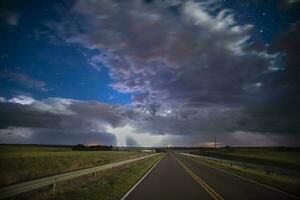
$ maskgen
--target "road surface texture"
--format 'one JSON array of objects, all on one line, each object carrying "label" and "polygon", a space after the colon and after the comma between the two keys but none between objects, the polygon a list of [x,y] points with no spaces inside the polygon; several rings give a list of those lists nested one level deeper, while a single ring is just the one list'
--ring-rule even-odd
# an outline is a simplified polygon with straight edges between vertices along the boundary
[{"label": "road surface texture", "polygon": [[205,165],[201,161],[192,159],[187,156],[168,152],[160,162],[147,176],[126,198],[126,200],[195,200],[246,200],[284,200],[297,199],[283,193],[271,189],[262,185],[252,182],[246,180]]}]

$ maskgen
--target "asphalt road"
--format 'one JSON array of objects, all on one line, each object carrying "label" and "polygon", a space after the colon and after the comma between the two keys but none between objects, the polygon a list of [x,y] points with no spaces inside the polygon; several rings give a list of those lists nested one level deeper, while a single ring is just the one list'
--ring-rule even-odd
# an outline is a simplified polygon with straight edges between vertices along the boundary
[{"label": "asphalt road", "polygon": [[191,159],[187,156],[171,153],[167,153],[163,159],[160,162],[136,188],[127,196],[126,200],[195,200],[193,199],[202,200],[255,200],[266,200],[270,199],[275,200],[284,200],[295,199],[283,193],[276,191],[264,186],[232,175],[208,166],[197,160]]}]

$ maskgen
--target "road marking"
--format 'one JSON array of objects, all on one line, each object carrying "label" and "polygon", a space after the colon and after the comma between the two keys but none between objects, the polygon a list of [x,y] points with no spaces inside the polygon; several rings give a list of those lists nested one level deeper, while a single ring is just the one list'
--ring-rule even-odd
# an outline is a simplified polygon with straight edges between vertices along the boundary
[{"label": "road marking", "polygon": [[224,200],[223,197],[222,197],[206,183],[198,176],[188,168],[178,159],[174,156],[174,157],[179,163],[187,172],[189,175],[195,179],[197,183],[199,183],[202,187],[202,188],[206,190],[214,200]]},{"label": "road marking", "polygon": [[155,163],[142,178],[128,191],[120,200],[125,200],[134,189],[144,180],[153,169],[157,166],[164,156],[163,157],[159,159],[156,163],[156,165]]},{"label": "road marking", "polygon": [[[242,176],[240,175],[234,174],[230,172],[214,166],[212,166],[208,164],[204,161],[202,160],[201,156],[191,154],[183,153],[179,153],[182,155],[193,157],[195,158],[203,164],[209,167],[213,168],[222,172],[239,178],[252,183],[257,184],[272,190],[283,194],[295,199],[300,200],[300,198],[291,194],[288,193],[281,190],[267,185],[256,181]],[[209,161],[212,162],[214,161]]]}]

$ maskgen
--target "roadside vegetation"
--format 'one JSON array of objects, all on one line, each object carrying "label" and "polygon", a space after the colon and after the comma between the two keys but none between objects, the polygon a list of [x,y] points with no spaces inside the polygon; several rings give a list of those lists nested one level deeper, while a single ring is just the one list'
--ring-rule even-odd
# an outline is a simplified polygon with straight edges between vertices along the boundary
[{"label": "roadside vegetation", "polygon": [[276,167],[281,167],[287,169],[300,171],[300,148],[288,148],[284,147],[266,148],[236,148],[229,147],[225,148],[215,149],[210,149],[200,150],[194,153],[194,154],[212,157],[231,160],[246,162],[257,164],[268,165]]},{"label": "roadside vegetation", "polygon": [[24,181],[52,175],[76,170],[110,163],[146,155],[149,154],[136,151],[72,151],[71,147],[52,147],[30,146],[22,146],[0,145],[0,187],[11,184]]},{"label": "roadside vegetation", "polygon": [[[206,150],[195,152],[193,154],[224,159],[244,162],[275,167],[279,167],[286,171],[293,170],[299,172],[300,166],[299,167],[300,161],[300,154],[299,149],[282,149],[278,148],[273,149],[269,148],[264,149],[260,148],[232,148],[228,149],[224,149]],[[267,170],[264,167],[260,168],[247,167],[237,164],[228,163],[209,160],[201,158],[192,158],[200,160],[211,166],[226,170],[230,172],[259,182],[273,187],[297,196],[300,196],[300,175],[287,175],[290,173],[281,174],[273,171]]]},{"label": "roadside vegetation", "polygon": [[68,199],[77,200],[87,199],[92,200],[118,200],[140,179],[158,160],[162,158],[163,154],[161,154],[156,156],[125,165],[120,166],[116,168],[111,169],[100,172],[95,176],[91,175],[88,175],[63,182],[58,183],[56,187],[55,191],[51,191],[51,187],[46,187],[42,189],[33,191],[11,198],[11,200],[20,200],[24,199],[39,200],[70,200]]}]

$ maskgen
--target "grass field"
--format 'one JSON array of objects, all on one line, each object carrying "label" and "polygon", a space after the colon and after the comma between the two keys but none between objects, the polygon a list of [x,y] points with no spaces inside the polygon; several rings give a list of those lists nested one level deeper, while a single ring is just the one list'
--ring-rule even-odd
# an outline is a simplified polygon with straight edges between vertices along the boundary
[{"label": "grass field", "polygon": [[61,173],[110,163],[133,158],[145,155],[147,153],[143,153],[136,151],[72,151],[71,148],[40,147],[34,146],[5,146],[0,146],[0,186],[2,186],[33,179]]},{"label": "grass field", "polygon": [[[300,152],[296,148],[292,151],[280,151],[269,148],[261,149],[263,148],[233,148],[229,149],[203,150],[193,153],[200,155],[225,159],[265,165],[279,167],[286,170],[294,170],[299,171],[300,167]],[[241,166],[232,164],[210,161],[206,159],[197,158],[195,159],[199,159],[207,164],[248,178],[282,190],[300,197],[300,176],[285,175],[272,172],[266,171],[262,168],[248,168]]]},{"label": "grass field", "polygon": [[55,192],[52,192],[50,188],[44,188],[40,190],[28,192],[10,199],[13,200],[20,200],[24,199],[39,200],[68,200],[66,199],[79,200],[85,199],[94,200],[119,200],[141,177],[164,155],[160,155],[149,158],[133,163],[115,168],[115,169],[108,170],[98,173],[96,177],[89,175],[67,181],[63,182],[57,184]]},{"label": "grass field", "polygon": [[281,167],[287,169],[296,170],[300,171],[300,149],[296,149],[293,151],[275,150],[271,148],[234,148],[226,149],[222,149],[212,150],[205,150],[196,152],[195,154],[213,157],[231,160],[242,161],[251,163],[258,164],[268,165],[276,167]]}]

